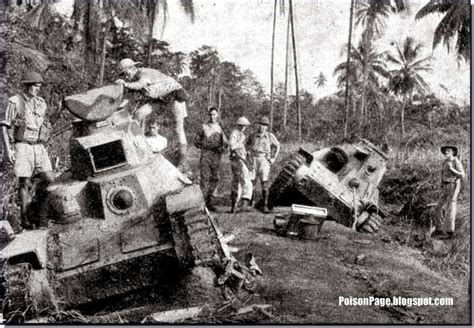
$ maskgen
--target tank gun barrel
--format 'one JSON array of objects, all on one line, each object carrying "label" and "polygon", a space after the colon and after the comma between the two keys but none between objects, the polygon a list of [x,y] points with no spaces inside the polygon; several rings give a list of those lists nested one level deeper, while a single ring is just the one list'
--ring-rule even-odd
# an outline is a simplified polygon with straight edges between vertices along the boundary
[{"label": "tank gun barrel", "polygon": [[122,101],[124,90],[123,85],[108,85],[103,87],[92,89],[86,92],[72,95],[65,98],[65,104],[69,111],[75,116],[87,122],[97,122],[106,120],[109,117],[118,109]]}]

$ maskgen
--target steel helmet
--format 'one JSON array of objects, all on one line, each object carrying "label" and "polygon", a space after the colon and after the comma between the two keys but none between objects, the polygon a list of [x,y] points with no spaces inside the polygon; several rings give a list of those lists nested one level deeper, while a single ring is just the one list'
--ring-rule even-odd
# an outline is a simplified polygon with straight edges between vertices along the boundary
[{"label": "steel helmet", "polygon": [[269,125],[270,123],[270,122],[268,118],[269,117],[264,116],[263,118],[262,116],[258,122],[260,124]]},{"label": "steel helmet", "polygon": [[30,84],[43,83],[45,82],[41,75],[39,73],[35,72],[29,72],[27,73],[26,73],[21,81],[21,83],[26,84]]},{"label": "steel helmet", "polygon": [[247,126],[251,124],[250,123],[246,117],[242,116],[243,117],[239,117],[237,121],[237,125]]},{"label": "steel helmet", "polygon": [[122,74],[125,70],[129,68],[137,65],[141,63],[139,62],[135,62],[131,59],[129,58],[125,58],[120,61],[117,66],[117,70],[119,74]]}]

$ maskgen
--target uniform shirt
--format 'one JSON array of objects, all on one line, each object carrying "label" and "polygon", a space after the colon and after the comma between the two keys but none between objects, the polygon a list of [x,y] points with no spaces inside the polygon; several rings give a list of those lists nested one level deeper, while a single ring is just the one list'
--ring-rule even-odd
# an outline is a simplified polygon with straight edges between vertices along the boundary
[{"label": "uniform shirt", "polygon": [[245,134],[241,131],[237,129],[233,130],[230,136],[229,143],[230,150],[231,154],[231,159],[235,153],[236,154],[245,159],[247,156],[247,152],[245,147],[246,143],[246,138]]},{"label": "uniform shirt", "polygon": [[222,153],[227,142],[227,139],[219,123],[206,123],[202,125],[202,129],[197,138],[196,143],[196,147],[205,150],[210,150],[216,152]]},{"label": "uniform shirt", "polygon": [[126,83],[126,87],[133,90],[142,90],[146,96],[153,98],[159,98],[168,94],[173,91],[178,90],[183,88],[176,80],[169,76],[163,73],[158,70],[149,68],[138,68],[138,72],[134,78],[134,81]]},{"label": "uniform shirt", "polygon": [[459,159],[455,157],[452,160],[446,159],[443,164],[441,172],[441,181],[446,182],[452,182],[456,181],[459,177],[453,172],[449,169],[451,165],[456,171],[464,172],[462,165]]},{"label": "uniform shirt", "polygon": [[40,130],[45,118],[47,108],[45,100],[39,96],[29,97],[25,93],[20,93],[10,98],[8,104],[5,114],[5,120],[1,121],[0,124],[12,129],[12,136],[14,141],[19,142],[23,141],[36,142],[38,141]]},{"label": "uniform shirt", "polygon": [[275,136],[271,133],[267,131],[268,132],[261,133],[257,132],[252,134],[248,140],[246,145],[249,145],[253,155],[255,156],[262,155],[271,156],[271,150],[272,146],[279,147],[279,143]]}]

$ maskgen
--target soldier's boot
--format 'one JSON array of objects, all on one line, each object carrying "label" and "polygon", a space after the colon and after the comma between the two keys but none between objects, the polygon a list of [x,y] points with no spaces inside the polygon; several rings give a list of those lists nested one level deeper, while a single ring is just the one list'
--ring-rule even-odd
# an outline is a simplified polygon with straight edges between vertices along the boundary
[{"label": "soldier's boot", "polygon": [[268,202],[269,192],[267,188],[263,189],[262,188],[262,193],[263,203],[262,212],[266,214],[270,213],[270,210],[268,206]]},{"label": "soldier's boot", "polygon": [[236,213],[237,211],[237,193],[234,191],[232,191],[231,194],[231,206],[230,213]]},{"label": "soldier's boot", "polygon": [[251,210],[250,201],[250,200],[243,198],[242,201],[240,211],[243,212],[249,212]]}]

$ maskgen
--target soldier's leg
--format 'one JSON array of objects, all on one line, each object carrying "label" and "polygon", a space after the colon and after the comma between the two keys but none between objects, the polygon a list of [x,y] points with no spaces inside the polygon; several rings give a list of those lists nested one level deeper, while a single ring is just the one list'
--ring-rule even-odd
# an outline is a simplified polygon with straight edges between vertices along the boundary
[{"label": "soldier's leg", "polygon": [[445,209],[449,202],[449,185],[443,184],[441,187],[440,194],[435,211],[434,223],[435,225],[436,231],[440,232],[444,230],[445,222]]},{"label": "soldier's leg", "polygon": [[214,208],[213,197],[213,195],[218,186],[220,169],[221,155],[219,154],[213,153],[212,160],[210,163],[210,171],[208,195],[208,201],[211,206],[211,208]]},{"label": "soldier's leg", "polygon": [[31,185],[31,181],[30,177],[32,176],[34,171],[35,155],[33,146],[28,144],[20,143],[15,143],[15,153],[16,159],[13,168],[15,175],[19,180],[19,188],[18,192],[20,204],[21,218],[21,225],[25,228],[29,229],[31,226],[27,216],[27,209],[30,198],[29,190]]},{"label": "soldier's leg", "polygon": [[269,182],[268,184],[270,172],[270,164],[266,158],[261,164],[260,166],[261,170],[262,189],[263,205],[262,212],[265,213],[270,213],[270,211],[268,207],[269,187]]},{"label": "soldier's leg", "polygon": [[150,103],[145,103],[145,104],[137,108],[133,114],[133,118],[137,120],[144,131],[145,127],[146,119],[153,111],[153,107]]},{"label": "soldier's leg", "polygon": [[240,183],[242,191],[242,196],[241,194],[242,202],[242,211],[248,211],[250,208],[250,201],[253,195],[253,186],[251,178],[251,174],[249,170],[246,166],[242,164],[242,166],[240,178]]},{"label": "soldier's leg", "polygon": [[461,184],[459,180],[456,183],[454,189],[453,187],[453,192],[450,199],[447,211],[448,215],[447,216],[448,220],[447,229],[446,229],[449,233],[453,234],[455,230],[455,226],[457,207],[457,200],[460,190]]},{"label": "soldier's leg", "polygon": [[179,103],[181,102],[174,101],[172,105],[172,113],[174,118],[175,132],[178,143],[179,159],[178,167],[184,172],[190,171],[189,166],[187,162],[187,142],[185,133],[184,128],[184,119],[187,115],[186,108],[186,102]]},{"label": "soldier's leg", "polygon": [[235,213],[237,209],[236,204],[237,206],[238,199],[240,198],[241,188],[240,182],[241,178],[240,179],[241,171],[241,164],[238,162],[240,161],[232,160],[231,163],[232,176],[231,187],[231,208],[230,212]]},{"label": "soldier's leg", "polygon": [[31,223],[30,223],[28,218],[27,211],[29,200],[29,189],[31,185],[31,181],[30,178],[24,177],[20,177],[19,180],[19,198],[20,202],[21,220],[21,224],[23,228],[27,229],[31,229],[32,227]]}]

